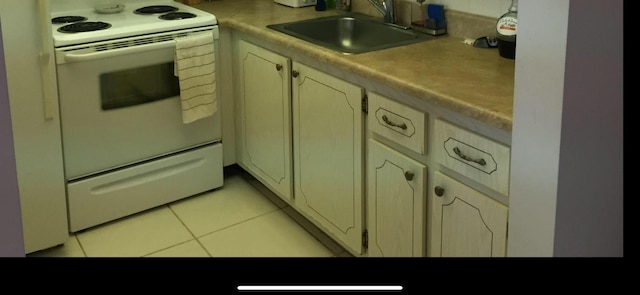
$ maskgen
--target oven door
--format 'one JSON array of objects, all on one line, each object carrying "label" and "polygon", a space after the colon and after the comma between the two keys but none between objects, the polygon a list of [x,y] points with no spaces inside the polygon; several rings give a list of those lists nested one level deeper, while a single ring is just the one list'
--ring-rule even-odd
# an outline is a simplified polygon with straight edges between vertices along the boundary
[{"label": "oven door", "polygon": [[[188,30],[144,36],[56,49],[56,57],[66,178],[70,180],[117,168],[221,140],[220,113],[183,125],[178,81],[173,69],[175,46],[173,38],[191,33],[202,32],[198,30]],[[217,25],[206,29],[217,37]]]}]

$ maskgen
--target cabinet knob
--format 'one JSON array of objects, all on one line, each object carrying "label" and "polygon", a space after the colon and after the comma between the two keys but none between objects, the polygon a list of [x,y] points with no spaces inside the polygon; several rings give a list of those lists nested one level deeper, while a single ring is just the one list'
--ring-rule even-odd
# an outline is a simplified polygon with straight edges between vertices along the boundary
[{"label": "cabinet knob", "polygon": [[445,190],[444,188],[440,186],[436,186],[434,189],[435,194],[440,197],[443,196]]},{"label": "cabinet knob", "polygon": [[292,71],[292,75],[295,79],[295,77],[298,77],[299,73],[298,71],[294,70]]},{"label": "cabinet knob", "polygon": [[411,181],[414,177],[414,173],[410,172],[411,171],[407,171],[404,173],[404,177],[405,175],[406,180]]},{"label": "cabinet knob", "polygon": [[281,64],[276,64],[276,69],[277,71],[281,71],[283,67]]}]

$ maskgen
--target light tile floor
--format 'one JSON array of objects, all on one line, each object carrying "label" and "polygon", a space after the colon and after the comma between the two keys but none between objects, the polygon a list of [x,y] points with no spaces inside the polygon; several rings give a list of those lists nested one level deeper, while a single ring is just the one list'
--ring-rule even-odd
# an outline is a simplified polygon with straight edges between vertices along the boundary
[{"label": "light tile floor", "polygon": [[27,257],[352,257],[349,253],[247,173],[234,165],[225,168],[225,178],[223,187],[107,223],[79,232],[70,234],[68,241],[63,245],[28,254]]}]

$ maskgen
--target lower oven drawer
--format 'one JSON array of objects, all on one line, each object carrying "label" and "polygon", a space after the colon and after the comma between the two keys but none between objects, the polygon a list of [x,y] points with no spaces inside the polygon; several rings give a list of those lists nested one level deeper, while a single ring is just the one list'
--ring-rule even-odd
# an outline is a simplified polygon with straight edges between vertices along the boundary
[{"label": "lower oven drawer", "polygon": [[158,206],[223,186],[222,144],[218,143],[213,145],[204,147],[109,173],[82,180],[68,184],[67,192],[68,196],[69,228],[71,233]]}]

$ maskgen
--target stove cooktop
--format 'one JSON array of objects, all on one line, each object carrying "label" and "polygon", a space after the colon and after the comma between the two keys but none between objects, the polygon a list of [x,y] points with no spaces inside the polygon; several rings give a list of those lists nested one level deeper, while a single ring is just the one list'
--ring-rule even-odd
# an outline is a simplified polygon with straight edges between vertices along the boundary
[{"label": "stove cooktop", "polygon": [[[138,2],[120,1],[124,6],[124,10],[114,13],[99,13],[93,7],[60,11],[52,11],[51,16],[54,47],[60,47],[135,36],[170,31],[207,26],[218,25],[215,15],[178,2],[167,0],[159,0],[157,1],[146,1]],[[97,24],[96,29],[92,29],[92,24]]]}]

